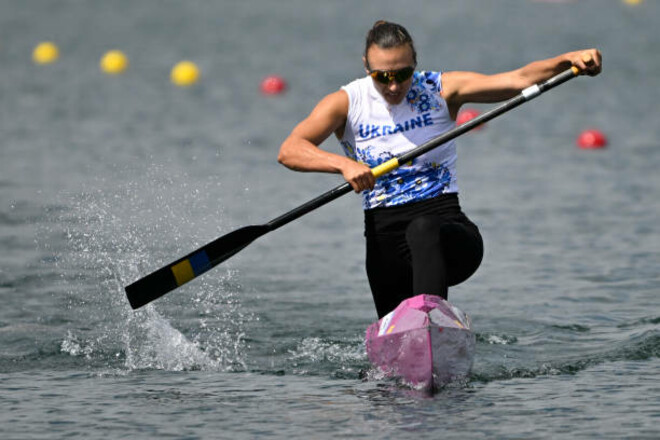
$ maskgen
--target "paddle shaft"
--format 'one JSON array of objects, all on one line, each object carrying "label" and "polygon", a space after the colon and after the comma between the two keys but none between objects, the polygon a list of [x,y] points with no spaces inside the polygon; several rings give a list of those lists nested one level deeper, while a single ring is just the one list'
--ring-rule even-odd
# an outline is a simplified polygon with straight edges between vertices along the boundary
[{"label": "paddle shaft", "polygon": [[[129,285],[125,289],[129,302],[134,309],[141,307],[199,276],[234,255],[260,236],[279,228],[308,213],[352,191],[351,185],[346,182],[331,190],[265,224],[249,226],[231,232],[203,246],[183,257],[153,272]],[[428,142],[421,145],[372,169],[374,176],[379,177],[396,169],[400,166],[490,120],[530,100],[578,75],[579,71],[578,67],[573,67],[542,83],[529,87],[513,98]]]},{"label": "paddle shaft", "polygon": [[[511,110],[549,90],[562,84],[578,75],[580,69],[573,67],[547,80],[525,89],[521,93],[490,110],[401,155],[373,168],[372,172],[376,178],[385,174],[445,143],[458,137],[479,125],[491,120],[498,116]],[[267,223],[266,226],[272,231],[350,192],[353,188],[346,182],[331,190]]]}]

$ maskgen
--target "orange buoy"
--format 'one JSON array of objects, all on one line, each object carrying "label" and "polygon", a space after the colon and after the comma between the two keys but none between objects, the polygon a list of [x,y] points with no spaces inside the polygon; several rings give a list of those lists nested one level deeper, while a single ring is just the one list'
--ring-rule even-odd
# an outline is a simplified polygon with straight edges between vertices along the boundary
[{"label": "orange buoy", "polygon": [[578,137],[576,141],[579,148],[586,149],[597,149],[605,147],[607,144],[607,139],[605,135],[600,131],[596,129],[588,129],[581,132]]},{"label": "orange buoy", "polygon": [[[471,120],[480,115],[480,112],[475,109],[467,108],[460,111],[457,117],[456,122],[457,125],[461,125]],[[478,130],[484,127],[484,123],[474,128],[474,130]]]},{"label": "orange buoy", "polygon": [[274,95],[279,94],[285,91],[287,87],[287,82],[281,77],[276,75],[272,75],[265,78],[261,83],[260,88],[263,94],[270,95]]}]

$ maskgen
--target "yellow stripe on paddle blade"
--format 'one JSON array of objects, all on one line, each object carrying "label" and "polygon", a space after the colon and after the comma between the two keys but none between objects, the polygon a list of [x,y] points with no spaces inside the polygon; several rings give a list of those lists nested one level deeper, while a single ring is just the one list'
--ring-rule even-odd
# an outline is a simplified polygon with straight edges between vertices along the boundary
[{"label": "yellow stripe on paddle blade", "polygon": [[180,286],[192,280],[195,276],[191,265],[188,259],[186,259],[172,266],[171,270],[175,278],[177,285]]}]

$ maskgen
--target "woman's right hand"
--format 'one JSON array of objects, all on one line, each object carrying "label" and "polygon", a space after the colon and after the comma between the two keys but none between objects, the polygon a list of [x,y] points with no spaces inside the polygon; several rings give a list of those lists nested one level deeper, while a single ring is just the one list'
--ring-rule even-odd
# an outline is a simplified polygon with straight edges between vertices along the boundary
[{"label": "woman's right hand", "polygon": [[355,192],[359,193],[365,190],[371,190],[375,186],[376,178],[369,167],[363,164],[350,159],[347,159],[345,163],[341,168],[341,172],[344,178],[352,187]]}]

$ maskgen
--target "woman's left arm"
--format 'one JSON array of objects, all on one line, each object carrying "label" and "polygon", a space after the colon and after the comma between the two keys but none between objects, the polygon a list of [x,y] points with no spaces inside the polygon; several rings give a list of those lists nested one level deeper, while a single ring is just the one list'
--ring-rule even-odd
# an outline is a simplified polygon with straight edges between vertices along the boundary
[{"label": "woman's left arm", "polygon": [[532,62],[518,69],[492,75],[486,75],[474,72],[447,72],[442,75],[442,96],[448,104],[451,116],[455,118],[461,106],[469,102],[482,103],[499,102],[510,98],[521,92],[525,88],[548,79],[574,65],[580,70],[580,74],[592,76],[598,75],[602,68],[602,55],[598,49],[590,49],[565,53],[556,57]]}]

